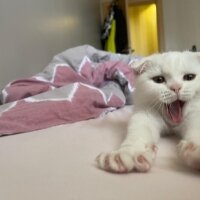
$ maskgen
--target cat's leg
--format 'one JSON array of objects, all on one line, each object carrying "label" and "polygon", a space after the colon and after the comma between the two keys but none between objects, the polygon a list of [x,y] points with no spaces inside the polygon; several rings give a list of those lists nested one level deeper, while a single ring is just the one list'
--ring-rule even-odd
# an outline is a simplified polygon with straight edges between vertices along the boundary
[{"label": "cat's leg", "polygon": [[188,117],[187,121],[187,125],[186,123],[184,130],[182,130],[182,137],[183,137],[178,146],[178,152],[180,157],[186,165],[195,169],[196,169],[200,170],[200,127],[199,118],[197,117],[192,117],[190,120]]},{"label": "cat's leg", "polygon": [[143,112],[141,112],[133,115],[130,120],[128,128],[128,132],[126,137],[124,141],[118,150],[108,153],[103,153],[98,156],[96,160],[99,167],[104,170],[119,173],[126,173],[132,171],[136,171],[145,172],[150,170],[152,164],[155,158],[156,153],[157,149],[157,143],[159,139],[161,130],[163,126],[163,122],[157,117],[151,114]]}]

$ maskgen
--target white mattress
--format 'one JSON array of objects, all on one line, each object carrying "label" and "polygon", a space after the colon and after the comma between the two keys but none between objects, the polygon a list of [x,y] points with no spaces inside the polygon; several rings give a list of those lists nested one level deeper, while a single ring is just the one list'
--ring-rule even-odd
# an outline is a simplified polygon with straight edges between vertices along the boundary
[{"label": "white mattress", "polygon": [[5,200],[148,200],[200,200],[200,173],[189,169],[181,165],[177,158],[176,151],[177,140],[174,138],[162,138],[160,142],[158,154],[154,167],[147,173],[112,174],[101,170],[95,167],[94,160],[97,155],[101,152],[115,149],[123,139],[126,133],[126,126],[131,110],[129,106],[109,114],[104,118],[102,118],[65,125],[50,128],[34,132],[4,137],[0,138],[0,199]]}]

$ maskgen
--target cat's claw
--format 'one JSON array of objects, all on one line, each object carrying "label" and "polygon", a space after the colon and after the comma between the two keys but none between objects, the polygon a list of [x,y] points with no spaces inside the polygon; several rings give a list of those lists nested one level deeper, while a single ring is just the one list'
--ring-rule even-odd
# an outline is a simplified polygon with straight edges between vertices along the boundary
[{"label": "cat's claw", "polygon": [[180,157],[186,165],[195,169],[200,170],[200,143],[199,145],[194,143],[194,142],[183,140],[179,143],[178,148],[178,149]]}]

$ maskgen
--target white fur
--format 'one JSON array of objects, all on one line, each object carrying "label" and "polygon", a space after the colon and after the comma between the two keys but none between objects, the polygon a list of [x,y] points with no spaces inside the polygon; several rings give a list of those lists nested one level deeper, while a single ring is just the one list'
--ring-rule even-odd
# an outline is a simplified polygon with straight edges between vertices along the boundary
[{"label": "white fur", "polygon": [[[136,89],[133,96],[134,102],[134,113],[129,122],[127,137],[121,145],[118,150],[108,153],[102,153],[97,158],[97,163],[99,167],[105,170],[120,173],[130,172],[134,170],[144,172],[148,171],[151,167],[156,155],[158,141],[161,134],[168,132],[175,132],[180,134],[182,138],[178,147],[179,155],[187,165],[200,170],[200,87],[200,60],[199,53],[185,52],[168,52],[161,54],[156,54],[145,58],[137,63],[133,64],[133,66],[136,76]],[[186,102],[183,109],[183,121],[177,124],[175,124],[168,119],[163,111],[164,107],[164,104],[169,104],[178,99],[182,101]],[[161,75],[165,78],[165,83],[156,83],[151,78]],[[183,79],[184,74],[194,74],[197,76],[192,80],[188,81]],[[171,89],[169,89],[178,86],[180,89],[178,93]]]}]

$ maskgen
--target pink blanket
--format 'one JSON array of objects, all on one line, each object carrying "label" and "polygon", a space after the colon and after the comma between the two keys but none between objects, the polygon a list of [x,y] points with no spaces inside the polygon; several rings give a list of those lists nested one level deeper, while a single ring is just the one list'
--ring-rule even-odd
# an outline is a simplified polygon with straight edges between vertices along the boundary
[{"label": "pink blanket", "polygon": [[138,58],[133,56],[114,54],[98,50],[90,46],[86,45],[69,49],[55,56],[50,64],[41,72],[32,77],[11,82],[2,90],[1,97],[1,102],[4,104],[0,106],[0,135],[7,135],[36,130],[66,123],[70,123],[99,117],[114,109],[119,108],[125,105],[127,98],[133,90],[133,78],[130,64]]}]

